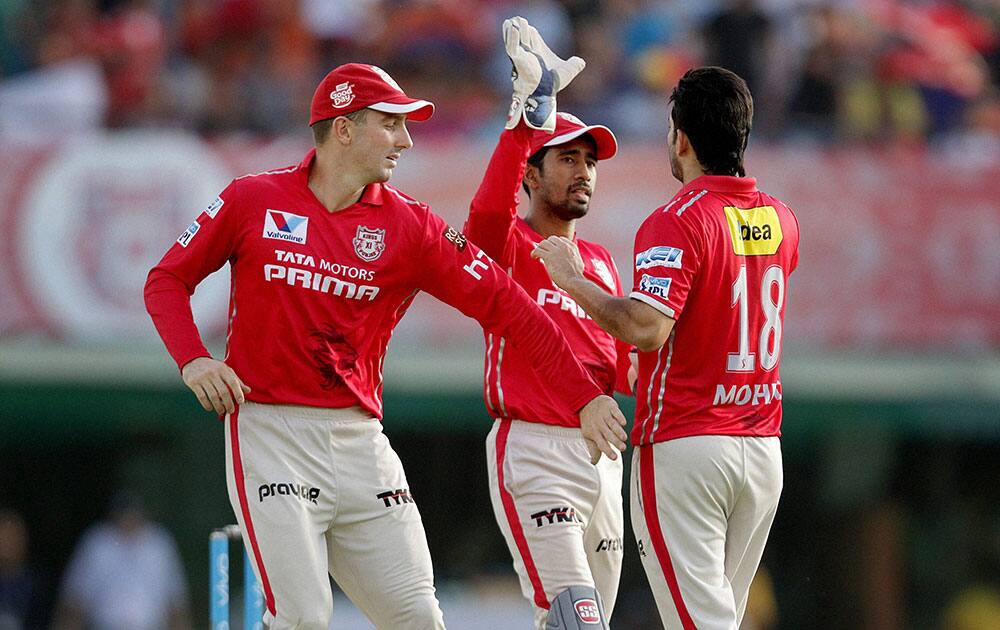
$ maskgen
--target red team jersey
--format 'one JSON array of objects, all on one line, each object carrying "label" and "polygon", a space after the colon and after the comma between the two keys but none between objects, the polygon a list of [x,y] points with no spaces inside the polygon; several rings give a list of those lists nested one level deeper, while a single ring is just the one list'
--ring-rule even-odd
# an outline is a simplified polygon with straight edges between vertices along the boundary
[{"label": "red team jersey", "polygon": [[478,320],[485,329],[516,339],[542,380],[561,383],[555,390],[562,405],[574,413],[600,393],[565,345],[560,332],[498,266],[425,206],[383,183],[369,184],[357,204],[329,213],[308,187],[309,171],[315,155],[313,149],[298,166],[235,179],[189,227],[149,275],[145,290],[147,307],[157,329],[179,368],[196,357],[209,357],[191,315],[189,297],[202,279],[229,261],[233,285],[225,361],[252,390],[246,399],[261,403],[340,408],[358,405],[382,417],[383,364],[389,337],[419,290],[425,291]]},{"label": "red team jersey", "polygon": [[636,234],[632,297],[650,305],[677,321],[666,343],[657,351],[640,353],[636,391],[637,405],[632,442],[641,445],[694,435],[780,436],[782,390],[779,369],[787,279],[798,263],[799,224],[791,210],[779,200],[757,190],[755,178],[702,176],[685,185],[666,206],[657,209],[643,223]]},{"label": "red team jersey", "polygon": [[[523,124],[503,132],[470,209],[464,233],[505,270],[538,304],[565,335],[574,353],[604,394],[627,390],[624,382],[628,364],[627,347],[600,328],[568,294],[553,284],[543,264],[529,256],[536,244],[545,239],[517,216],[518,194],[530,150],[531,130]],[[515,419],[546,424],[578,427],[579,419],[558,394],[560,380],[541,379],[532,367],[534,359],[502,334],[486,331],[486,352],[484,372],[484,399],[493,418]],[[619,275],[610,254],[602,246],[576,239],[585,267],[585,276],[613,295],[623,295]]]}]

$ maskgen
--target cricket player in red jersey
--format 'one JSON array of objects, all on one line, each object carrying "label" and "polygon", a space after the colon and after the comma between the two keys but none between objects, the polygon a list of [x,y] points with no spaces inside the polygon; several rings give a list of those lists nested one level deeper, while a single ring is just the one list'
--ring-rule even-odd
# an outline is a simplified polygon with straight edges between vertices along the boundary
[{"label": "cricket player in red jersey", "polygon": [[751,126],[752,99],[744,81],[728,70],[708,66],[687,72],[672,93],[669,135],[671,172],[684,185],[669,203],[653,211],[635,236],[633,288],[629,298],[613,298],[582,275],[583,265],[571,242],[554,237],[540,244],[534,254],[544,261],[550,274],[605,330],[640,348],[636,416],[632,434],[631,516],[640,555],[666,629],[737,630],[744,614],[749,588],[758,566],[777,507],[782,484],[780,433],[782,391],[779,370],[787,282],[798,261],[799,228],[794,214],[783,202],[758,190],[754,179],[745,176],[743,157]]},{"label": "cricket player in red jersey", "polygon": [[[347,64],[332,70],[317,87],[310,109],[315,145],[298,165],[235,179],[188,228],[149,275],[145,290],[147,310],[188,385],[205,407],[225,415],[227,481],[230,499],[266,600],[265,623],[270,630],[327,628],[333,608],[327,572],[378,628],[425,629],[445,627],[434,591],[432,568],[422,523],[400,462],[381,430],[383,363],[391,332],[420,289],[446,302],[523,348],[543,380],[560,381],[561,402],[592,422],[620,428],[624,421],[613,400],[603,394],[573,355],[561,332],[521,289],[481,251],[422,204],[386,184],[403,151],[413,146],[405,122],[429,118],[433,104],[408,97],[388,74],[373,65]],[[205,348],[192,318],[189,298],[199,281],[229,261],[233,285],[225,360],[214,360]]]},{"label": "cricket player in red jersey", "polygon": [[[551,383],[538,378],[527,355],[502,335],[487,331],[483,397],[495,421],[486,443],[491,498],[497,521],[510,549],[523,592],[534,608],[537,629],[606,628],[615,604],[623,557],[622,460],[605,459],[593,467],[576,414],[561,401]],[[472,204],[464,232],[523,287],[564,333],[579,360],[607,395],[617,389],[631,393],[626,383],[629,348],[599,327],[570,296],[553,284],[541,263],[530,256],[536,244],[551,235],[569,237],[579,247],[585,264],[584,274],[610,295],[623,295],[615,263],[604,247],[575,238],[576,221],[586,215],[597,183],[597,162],[615,156],[617,141],[608,127],[586,125],[575,117],[561,112],[548,121],[555,108],[555,95],[584,65],[577,57],[565,61],[549,55],[537,31],[521,17],[504,23],[505,44],[515,68],[515,110],[502,134]],[[531,73],[523,67],[546,57],[559,78],[543,96],[550,109],[522,113],[517,110],[520,77]],[[518,188],[523,186],[531,202],[525,218],[518,218]],[[544,123],[554,121],[554,129],[544,130]]]}]

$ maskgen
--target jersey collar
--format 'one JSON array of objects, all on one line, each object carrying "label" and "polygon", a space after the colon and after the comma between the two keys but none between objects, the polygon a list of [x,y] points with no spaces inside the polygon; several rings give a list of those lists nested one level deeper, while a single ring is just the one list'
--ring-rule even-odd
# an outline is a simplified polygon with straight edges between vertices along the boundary
[{"label": "jersey collar", "polygon": [[755,178],[749,177],[744,177],[709,175],[701,175],[684,186],[680,192],[686,192],[694,190],[708,190],[713,192],[730,193],[750,193],[757,192],[757,183]]},{"label": "jersey collar", "polygon": [[[384,197],[383,188],[383,184],[379,182],[375,182],[366,186],[360,199],[356,203],[379,206],[383,204]],[[299,173],[304,186],[308,187],[309,174],[316,157],[316,148],[311,148],[306,154],[297,167]]]}]

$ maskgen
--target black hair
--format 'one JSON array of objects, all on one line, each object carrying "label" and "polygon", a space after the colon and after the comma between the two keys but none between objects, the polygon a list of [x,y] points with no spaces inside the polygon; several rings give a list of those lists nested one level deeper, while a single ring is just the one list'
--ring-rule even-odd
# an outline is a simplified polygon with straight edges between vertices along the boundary
[{"label": "black hair", "polygon": [[[544,159],[548,151],[556,146],[561,146],[560,144],[553,146],[544,146],[527,158],[527,165],[533,166],[538,169],[539,173],[543,174],[543,165]],[[596,153],[597,148],[596,139],[589,133],[585,133],[578,137],[589,139]],[[531,194],[530,190],[526,182],[522,178],[522,187],[530,199]]]},{"label": "black hair", "polygon": [[720,67],[710,66],[692,69],[685,73],[671,93],[669,100],[673,105],[671,116],[675,128],[685,132],[702,166],[708,174],[745,176],[743,158],[752,124],[753,108],[752,96],[745,81],[733,72]]},{"label": "black hair", "polygon": [[[543,165],[545,156],[551,147],[544,146],[527,159],[527,165],[532,166],[538,169],[539,173],[543,173]],[[526,182],[522,178],[522,188],[530,199],[531,194],[530,190]]]}]

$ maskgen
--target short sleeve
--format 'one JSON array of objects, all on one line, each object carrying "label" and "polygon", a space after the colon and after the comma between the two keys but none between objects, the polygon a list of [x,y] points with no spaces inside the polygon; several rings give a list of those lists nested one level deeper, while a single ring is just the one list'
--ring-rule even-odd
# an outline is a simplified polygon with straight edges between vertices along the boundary
[{"label": "short sleeve", "polygon": [[680,316],[701,264],[704,250],[704,239],[698,228],[698,224],[688,218],[693,212],[681,216],[659,210],[642,225],[636,235],[634,250],[633,287],[630,297],[648,304],[665,315],[675,320]]}]

